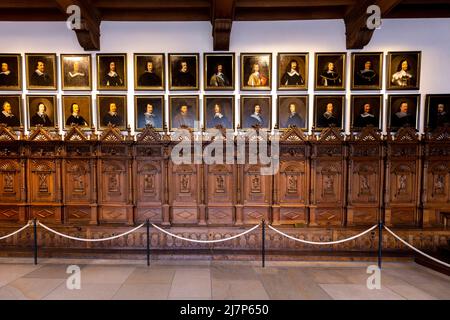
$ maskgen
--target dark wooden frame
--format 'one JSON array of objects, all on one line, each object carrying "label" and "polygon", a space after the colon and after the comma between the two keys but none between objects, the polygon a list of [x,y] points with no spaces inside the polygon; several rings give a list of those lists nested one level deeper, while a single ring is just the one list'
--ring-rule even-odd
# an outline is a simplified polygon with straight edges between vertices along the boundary
[{"label": "dark wooden frame", "polygon": [[[264,53],[258,52],[254,53],[241,53],[240,56],[240,73],[239,77],[240,85],[240,90],[245,91],[271,91],[272,89],[272,54],[273,53],[269,52]],[[269,64],[268,71],[269,69],[268,80],[268,85],[259,87],[253,87],[246,85],[246,79],[244,79],[245,72],[244,71],[244,65],[243,61],[246,56],[262,56],[264,55],[268,55],[269,57]]]},{"label": "dark wooden frame", "polygon": [[154,131],[162,131],[164,130],[165,118],[165,102],[164,95],[135,95],[134,98],[134,111],[135,127],[135,131],[143,131],[145,127],[140,128],[139,126],[138,128],[138,117],[137,108],[138,104],[137,103],[137,99],[142,98],[157,98],[161,99],[161,107],[162,127],[160,128],[153,128]]},{"label": "dark wooden frame", "polygon": [[[235,89],[235,80],[236,68],[235,53],[233,52],[224,52],[222,53],[204,53],[203,56],[203,86],[205,91],[234,91]],[[207,57],[209,57],[210,56],[231,56],[232,60],[232,74],[230,75],[231,79],[230,78],[231,86],[221,87],[214,87],[209,85],[209,80],[207,76],[208,72],[207,67],[208,66],[207,61]]]},{"label": "dark wooden frame", "polygon": [[[195,91],[199,90],[200,86],[200,80],[199,78],[200,74],[199,70],[200,66],[200,61],[199,54],[197,53],[169,53],[168,56],[168,64],[169,82],[168,87],[170,91]],[[196,77],[196,83],[195,87],[189,87],[173,86],[172,62],[171,58],[176,56],[183,57],[189,57],[187,56],[195,57],[196,59],[196,67],[195,71]]]},{"label": "dark wooden frame", "polygon": [[[57,57],[55,53],[25,53],[25,63],[26,85],[26,89],[32,91],[56,91],[57,89],[58,83],[57,74],[58,76],[57,63]],[[30,74],[28,73],[29,69],[29,60],[28,62],[30,56],[51,56],[53,60],[53,72],[54,86],[43,87],[30,85],[30,78],[29,80]]]},{"label": "dark wooden frame", "polygon": [[[277,80],[277,90],[284,91],[306,91],[308,90],[309,82],[309,53],[307,52],[280,52],[277,56]],[[281,75],[280,70],[281,59],[283,55],[290,56],[304,56],[305,60],[305,73],[303,77],[304,81],[305,84],[301,86],[284,86],[280,84]]]},{"label": "dark wooden frame", "polygon": [[[351,81],[351,90],[380,90],[382,89],[383,77],[383,52],[352,52],[351,55],[351,71],[350,69],[351,75],[350,73]],[[378,86],[355,85],[355,71],[356,65],[355,60],[357,56],[376,56],[374,55],[379,55],[379,66],[378,70],[379,84]]]},{"label": "dark wooden frame", "polygon": [[[134,90],[139,91],[164,91],[165,89],[165,76],[166,72],[165,65],[165,54],[163,53],[134,53],[133,57],[134,73],[133,71],[134,85]],[[138,79],[137,58],[140,56],[160,56],[162,59],[162,66],[161,81],[162,85],[160,86],[139,86],[138,83]]]},{"label": "dark wooden frame", "polygon": [[[61,85],[61,89],[64,91],[91,91],[92,89],[92,59],[91,54],[61,54],[60,57],[60,67]],[[88,59],[88,73],[89,85],[85,87],[75,87],[65,86],[65,77],[64,72],[65,72],[63,60],[66,57],[87,57]]]},{"label": "dark wooden frame", "polygon": [[[420,88],[421,70],[421,60],[422,52],[420,51],[389,51],[387,54],[387,60],[386,67],[387,65],[386,75],[387,73],[386,82],[387,80],[386,86],[386,90],[390,91],[397,90],[419,90]],[[392,60],[392,55],[394,54],[417,54],[417,75],[416,86],[414,87],[404,87],[394,86],[391,84],[391,80],[392,76],[390,73],[391,66]]]}]

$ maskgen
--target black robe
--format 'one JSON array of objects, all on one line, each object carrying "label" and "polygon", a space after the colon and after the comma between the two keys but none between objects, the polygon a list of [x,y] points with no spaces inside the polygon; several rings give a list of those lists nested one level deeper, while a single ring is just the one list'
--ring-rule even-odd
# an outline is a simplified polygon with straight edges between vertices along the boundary
[{"label": "black robe", "polygon": [[281,79],[281,83],[280,83],[282,86],[287,85],[303,85],[304,83],[304,81],[301,75],[299,74],[289,75],[288,72],[285,72]]},{"label": "black robe", "polygon": [[36,113],[31,118],[30,122],[31,126],[34,126],[41,125],[45,127],[49,127],[53,126],[53,122],[52,122],[47,114],[43,114],[41,117],[40,115]]},{"label": "black robe", "polygon": [[379,78],[377,73],[373,70],[359,70],[357,74],[357,81],[356,85],[368,85],[366,86],[374,85],[378,85],[378,80]]},{"label": "black robe", "polygon": [[122,117],[117,114],[113,115],[111,115],[108,111],[103,117],[102,122],[104,126],[108,126],[110,124],[117,126],[121,126],[123,125],[123,121]]},{"label": "black robe", "polygon": [[52,80],[48,74],[46,73],[44,73],[40,75],[38,73],[34,72],[32,73],[30,80],[30,84],[34,86],[52,86],[53,84]]},{"label": "black robe", "polygon": [[106,86],[112,87],[123,86],[123,81],[119,75],[111,76],[108,74],[106,74],[103,80],[103,85]]},{"label": "black robe", "polygon": [[439,113],[435,114],[431,117],[430,118],[430,128],[434,129],[438,127],[441,127],[447,124],[448,126],[450,123],[450,114],[447,112],[442,112],[444,113]]},{"label": "black robe", "polygon": [[16,74],[11,71],[8,75],[6,74],[1,73],[0,76],[0,87],[17,86],[18,86],[18,80]]},{"label": "black robe", "polygon": [[332,125],[336,126],[340,126],[340,121],[333,115],[328,118],[323,114],[319,117],[318,122],[318,127],[325,128],[326,128]]},{"label": "black robe", "polygon": [[356,120],[354,126],[358,128],[362,128],[367,126],[370,125],[377,127],[378,125],[378,121],[374,115],[370,116],[366,116],[364,117],[361,113]]},{"label": "black robe", "polygon": [[19,118],[13,115],[14,116],[6,116],[2,113],[4,112],[0,112],[0,123],[5,124],[9,127],[16,127],[20,126],[20,122]]},{"label": "black robe", "polygon": [[187,87],[195,87],[196,85],[195,77],[188,72],[178,72],[173,80],[173,84],[174,86]]},{"label": "black robe", "polygon": [[141,86],[162,86],[162,82],[160,77],[156,74],[153,72],[143,72],[145,73],[141,74],[138,80],[138,85]]},{"label": "black robe", "polygon": [[408,114],[404,116],[400,117],[397,112],[396,114],[393,115],[392,120],[391,127],[396,128],[403,127],[407,125],[415,127],[414,118],[409,114]]},{"label": "black robe", "polygon": [[73,115],[71,115],[67,118],[66,125],[71,125],[73,124],[81,126],[85,126],[87,125],[87,121],[81,116],[76,117]]},{"label": "black robe", "polygon": [[321,82],[323,86],[341,86],[342,80],[341,81],[341,77],[338,72],[332,71],[333,72],[324,71],[321,75]]}]

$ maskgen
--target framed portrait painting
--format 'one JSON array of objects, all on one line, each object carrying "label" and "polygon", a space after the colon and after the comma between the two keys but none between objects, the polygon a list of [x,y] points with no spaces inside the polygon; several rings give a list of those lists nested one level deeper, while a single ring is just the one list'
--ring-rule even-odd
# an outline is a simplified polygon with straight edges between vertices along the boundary
[{"label": "framed portrait painting", "polygon": [[234,74],[235,70],[235,53],[204,53],[204,87],[205,91],[212,90],[234,90],[235,86],[234,84],[235,82]]},{"label": "framed portrait painting", "polygon": [[278,75],[277,84],[278,90],[308,90],[308,60],[309,56],[308,53],[278,53],[278,66],[277,64]]},{"label": "framed portrait painting", "polygon": [[65,130],[69,129],[73,126],[78,126],[84,130],[90,129],[92,127],[91,104],[91,95],[63,95],[62,98],[63,120],[63,125]]},{"label": "framed portrait painting", "polygon": [[363,128],[368,126],[372,126],[380,131],[382,128],[383,102],[383,95],[351,95],[351,121],[350,126],[352,131],[359,131]]},{"label": "framed portrait painting", "polygon": [[196,95],[189,95],[185,96],[169,96],[169,130],[173,131],[174,130],[185,128],[196,129],[196,124],[198,127],[199,115],[199,97]]},{"label": "framed portrait painting", "polygon": [[241,128],[244,130],[252,128],[259,127],[263,129],[271,129],[272,105],[272,97],[268,95],[262,96],[241,96],[240,103],[241,103],[240,114]]},{"label": "framed portrait painting", "polygon": [[56,54],[47,53],[43,54],[37,53],[39,54],[25,54],[26,68],[26,81],[28,90],[56,90],[57,88],[56,56]]},{"label": "framed portrait painting", "polygon": [[147,125],[158,131],[162,131],[164,127],[165,116],[164,111],[164,96],[159,95],[157,96],[135,96],[134,106],[135,108],[135,127],[136,131],[142,131]]},{"label": "framed portrait painting", "polygon": [[346,70],[346,53],[316,53],[315,58],[315,90],[345,90],[346,76],[345,78]]},{"label": "framed portrait painting", "polygon": [[26,95],[27,102],[28,120],[29,128],[35,127],[39,125],[43,127],[51,129],[55,129],[58,124],[57,112],[56,95]]},{"label": "framed portrait painting", "polygon": [[415,51],[417,52],[388,52],[387,59],[387,67],[388,71],[387,82],[387,90],[419,90],[420,86],[421,55],[421,52]]},{"label": "framed portrait painting", "polygon": [[91,54],[61,54],[60,58],[61,68],[61,72],[62,90],[73,90],[80,91],[87,90],[87,91],[92,89],[91,72]]},{"label": "framed portrait painting", "polygon": [[277,123],[280,130],[284,130],[290,127],[296,127],[304,130],[308,130],[308,95],[279,95],[278,98]]},{"label": "framed portrait painting", "polygon": [[149,53],[145,54],[134,54],[134,76],[135,90],[146,90],[151,91],[156,90],[164,90],[164,85],[165,75],[164,77],[165,63],[164,54],[152,54]]},{"label": "framed portrait painting", "polygon": [[241,56],[240,66],[241,66],[240,78],[240,82],[241,90],[261,90],[270,91],[272,78],[271,74],[272,64],[272,53],[242,53]]},{"label": "framed portrait painting", "polygon": [[420,94],[413,94],[411,95],[388,95],[388,120],[387,127],[393,132],[397,131],[399,128],[407,126],[412,127],[418,130],[418,121],[420,102]]},{"label": "framed portrait painting", "polygon": [[126,95],[97,95],[97,120],[99,129],[104,129],[111,125],[117,127],[122,130],[125,130],[127,125],[127,99]]},{"label": "framed portrait painting", "polygon": [[97,90],[110,90],[123,91],[127,90],[127,54],[97,54]]},{"label": "framed portrait painting", "polygon": [[450,94],[441,95],[439,94],[430,94],[426,96],[426,122],[425,127],[431,130],[435,130],[439,127],[450,126]]},{"label": "framed portrait painting", "polygon": [[0,54],[0,64],[1,68],[0,73],[0,91],[18,91],[22,90],[22,62],[20,54]]},{"label": "framed portrait painting", "polygon": [[314,128],[319,131],[332,126],[344,129],[344,120],[345,96],[343,95],[316,95],[314,98]]},{"label": "framed portrait painting", "polygon": [[23,126],[22,99],[22,95],[0,95],[0,124],[5,124],[6,126],[14,129]]},{"label": "framed portrait painting", "polygon": [[186,90],[186,91],[199,89],[199,54],[174,54],[169,54],[169,89],[172,90]]},{"label": "framed portrait painting", "polygon": [[375,53],[351,53],[351,90],[381,90],[382,86],[382,82],[383,74],[382,76],[383,64],[383,53],[379,52]]},{"label": "framed portrait painting", "polygon": [[203,114],[204,128],[206,129],[215,128],[234,129],[234,96],[204,96],[204,110]]}]

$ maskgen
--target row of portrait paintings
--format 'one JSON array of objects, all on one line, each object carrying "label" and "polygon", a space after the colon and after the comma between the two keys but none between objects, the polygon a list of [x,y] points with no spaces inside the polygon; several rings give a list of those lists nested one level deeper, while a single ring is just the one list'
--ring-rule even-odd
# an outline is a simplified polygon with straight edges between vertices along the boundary
[{"label": "row of portrait paintings", "polygon": [[[351,95],[351,126],[354,131],[369,125],[382,129],[383,114],[383,95]],[[218,96],[204,95],[203,127],[208,129],[220,126],[227,129],[235,129],[235,96]],[[242,130],[258,126],[262,128],[272,128],[272,96],[255,95],[253,96],[241,96],[240,118]],[[308,130],[308,95],[279,95],[278,99],[277,112],[277,123],[280,130],[293,126]],[[345,95],[315,95],[314,100],[313,116],[315,129],[321,129],[331,126],[344,128],[345,102]],[[394,130],[404,126],[418,127],[420,95],[388,95],[388,127]],[[135,128],[138,132],[148,125],[158,130],[163,130],[165,115],[164,96],[135,96],[134,102]],[[97,128],[102,129],[111,124],[125,130],[128,123],[127,114],[127,95],[97,95]],[[169,130],[185,127],[195,128],[195,122],[199,120],[199,98],[196,94],[184,96],[169,96]],[[27,104],[28,124],[30,128],[38,125],[53,128],[58,124],[57,99],[55,95],[26,95]],[[62,113],[64,120],[64,128],[68,129],[74,124],[86,129],[93,127],[92,115],[91,95],[62,95]],[[450,95],[427,95],[427,119],[426,126],[431,129],[450,124]],[[0,95],[0,122],[10,127],[16,128],[23,125],[22,100],[21,95]]]},{"label": "row of portrait paintings", "polygon": [[[387,90],[418,90],[420,82],[420,70],[421,52],[388,52],[388,73]],[[383,75],[383,53],[351,53],[351,87],[355,90],[381,90]],[[271,90],[272,82],[272,53],[241,53],[240,90]],[[204,53],[204,90],[234,90],[235,78],[235,53]],[[346,53],[315,53],[315,90],[344,90],[346,82]],[[308,90],[308,53],[279,53],[277,68],[277,89],[282,90]],[[134,81],[136,90],[165,90],[165,54],[134,54]],[[28,90],[57,90],[57,75],[56,54],[25,54],[26,68],[26,84]],[[92,90],[91,54],[61,54],[60,58],[62,90]],[[169,90],[199,90],[199,54],[192,54],[169,54]],[[127,54],[97,54],[97,90],[127,90]],[[17,54],[0,54],[1,71],[0,76],[0,90],[21,90],[21,56]]]}]

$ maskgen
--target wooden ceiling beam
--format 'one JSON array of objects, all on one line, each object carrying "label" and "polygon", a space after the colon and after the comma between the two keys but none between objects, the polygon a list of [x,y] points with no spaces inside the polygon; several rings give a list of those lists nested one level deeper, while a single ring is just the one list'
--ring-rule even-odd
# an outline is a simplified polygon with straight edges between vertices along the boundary
[{"label": "wooden ceiling beam", "polygon": [[369,43],[373,35],[374,29],[367,29],[367,23],[368,15],[366,11],[370,5],[379,5],[381,12],[381,18],[385,17],[388,13],[403,0],[361,0],[355,5],[349,8],[345,14],[344,19],[346,30],[346,45],[347,49],[362,49]]},{"label": "wooden ceiling beam", "polygon": [[345,6],[347,7],[356,4],[359,0],[236,0],[236,8],[293,8],[316,7],[324,7]]},{"label": "wooden ceiling beam", "polygon": [[72,5],[76,5],[80,7],[81,11],[81,29],[74,29],[79,43],[84,49],[85,51],[100,50],[100,27],[101,19],[100,14],[96,8],[92,4],[90,0],[56,0],[56,2],[63,13],[66,13],[68,6]]},{"label": "wooden ceiling beam", "polygon": [[231,29],[234,18],[234,13],[236,0],[212,0],[211,14],[211,18],[213,41],[213,47],[215,51],[219,50],[223,50],[225,51],[229,50]]}]

